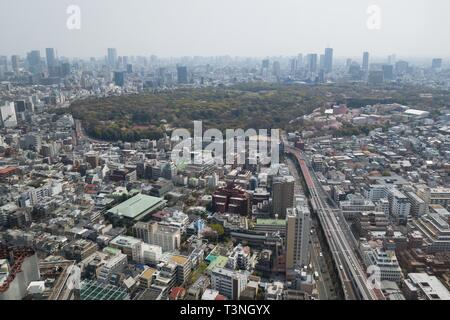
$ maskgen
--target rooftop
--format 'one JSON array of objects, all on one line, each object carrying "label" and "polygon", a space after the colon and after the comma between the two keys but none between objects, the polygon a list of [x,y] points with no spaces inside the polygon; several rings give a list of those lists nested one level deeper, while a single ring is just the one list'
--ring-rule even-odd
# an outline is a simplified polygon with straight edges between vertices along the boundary
[{"label": "rooftop", "polygon": [[166,201],[160,198],[141,194],[137,194],[137,195],[121,203],[108,211],[110,213],[117,215],[126,217],[132,219],[140,218],[141,215],[157,210],[163,205]]}]

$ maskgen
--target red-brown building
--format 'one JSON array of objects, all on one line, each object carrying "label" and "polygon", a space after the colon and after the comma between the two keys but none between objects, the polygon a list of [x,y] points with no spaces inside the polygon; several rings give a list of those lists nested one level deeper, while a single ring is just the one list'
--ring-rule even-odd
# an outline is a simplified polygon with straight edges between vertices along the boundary
[{"label": "red-brown building", "polygon": [[248,192],[244,189],[235,185],[231,184],[227,186],[219,189],[215,191],[212,197],[213,204],[213,208],[216,212],[225,213],[231,213],[243,215],[247,215],[249,213],[250,205],[250,196]]}]

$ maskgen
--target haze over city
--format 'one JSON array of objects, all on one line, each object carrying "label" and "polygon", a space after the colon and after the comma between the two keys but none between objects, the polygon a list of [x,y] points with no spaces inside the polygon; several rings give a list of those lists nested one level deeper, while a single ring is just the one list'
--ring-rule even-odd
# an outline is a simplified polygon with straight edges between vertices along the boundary
[{"label": "haze over city", "polygon": [[[279,1],[261,0],[133,0],[127,1],[105,0],[43,0],[37,1],[17,0],[0,2],[0,36],[2,40],[0,54],[24,54],[31,49],[58,48],[59,56],[76,57],[103,56],[105,48],[117,47],[123,55],[194,56],[230,55],[235,56],[259,56],[294,55],[300,52],[317,52],[328,46],[334,47],[336,57],[349,57],[360,56],[362,50],[371,52],[373,57],[395,53],[400,56],[450,56],[450,42],[446,40],[450,24],[447,14],[450,10],[450,1],[401,0],[391,1],[348,0],[343,2],[327,0],[283,0]],[[70,30],[65,26],[68,15],[65,11],[69,5],[77,5],[81,10],[81,30]],[[380,30],[369,30],[366,25],[369,15],[366,11],[370,5],[377,5],[381,10]]]},{"label": "haze over city", "polygon": [[[305,307],[324,310],[310,300],[450,300],[450,43],[447,38],[450,27],[448,0],[340,0],[124,0],[66,0],[12,1],[0,0],[0,239],[0,300],[72,300],[159,301],[144,305],[147,314],[160,308],[166,319],[218,318],[277,315],[291,307],[302,317]],[[137,306],[95,308],[99,310],[126,311],[125,320]],[[63,316],[65,311],[55,312],[54,305],[43,312]],[[384,304],[377,313],[387,314]],[[301,306],[283,300],[302,301]]]}]

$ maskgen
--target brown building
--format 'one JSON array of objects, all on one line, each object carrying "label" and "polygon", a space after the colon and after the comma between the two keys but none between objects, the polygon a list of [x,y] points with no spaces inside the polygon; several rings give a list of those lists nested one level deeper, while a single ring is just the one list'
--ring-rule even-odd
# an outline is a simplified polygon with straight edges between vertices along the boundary
[{"label": "brown building", "polygon": [[213,203],[213,210],[217,212],[224,213],[231,213],[243,215],[247,215],[249,213],[250,205],[250,196],[245,189],[232,184],[230,184],[227,186],[219,189],[215,191],[212,197]]}]

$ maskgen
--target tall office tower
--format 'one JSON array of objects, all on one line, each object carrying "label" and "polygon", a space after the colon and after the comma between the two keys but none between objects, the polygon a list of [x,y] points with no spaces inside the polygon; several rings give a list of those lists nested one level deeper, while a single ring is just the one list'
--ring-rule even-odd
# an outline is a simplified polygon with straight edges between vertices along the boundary
[{"label": "tall office tower", "polygon": [[8,128],[12,128],[17,126],[17,121],[14,102],[6,102],[5,105],[0,107],[0,123],[1,127]]},{"label": "tall office tower", "polygon": [[56,60],[55,49],[53,48],[46,48],[46,56],[47,66],[50,67],[55,66],[56,64]]},{"label": "tall office tower", "polygon": [[298,54],[297,59],[297,69],[299,69],[303,67],[303,54]]},{"label": "tall office tower", "polygon": [[273,178],[272,187],[272,211],[273,215],[278,215],[279,218],[285,218],[286,214],[286,209],[293,206],[294,196],[294,178],[291,176],[277,176]]},{"label": "tall office tower", "polygon": [[313,73],[317,72],[317,62],[318,58],[317,54],[308,54],[307,57],[307,67],[308,71]]},{"label": "tall office tower", "polygon": [[62,74],[64,77],[70,75],[71,71],[71,67],[70,63],[66,62],[61,64],[61,69]]},{"label": "tall office tower", "polygon": [[125,82],[125,72],[123,71],[115,71],[114,74],[114,82],[116,86],[118,86],[123,87]]},{"label": "tall office tower", "polygon": [[436,58],[432,60],[432,69],[434,70],[441,69],[442,65],[442,59],[440,58]]},{"label": "tall office tower", "polygon": [[289,279],[294,273],[295,269],[301,268],[309,263],[309,258],[310,246],[309,242],[310,236],[311,222],[310,211],[304,199],[302,202],[297,204],[295,208],[288,208],[286,218],[286,275]]},{"label": "tall office tower", "polygon": [[179,84],[187,84],[188,82],[188,76],[187,67],[185,66],[177,66],[177,80]]},{"label": "tall office tower", "polygon": [[126,64],[127,73],[133,73],[133,65],[128,63],[129,64]]},{"label": "tall office tower", "polygon": [[332,72],[333,66],[333,49],[331,48],[326,48],[325,50],[324,67],[324,71],[328,73]]},{"label": "tall office tower", "polygon": [[269,67],[270,62],[269,61],[268,59],[264,59],[263,61],[262,59],[262,69],[268,69]]},{"label": "tall office tower", "polygon": [[368,52],[364,52],[363,54],[363,58],[362,69],[364,72],[368,72],[369,70],[369,54]]},{"label": "tall office tower", "polygon": [[296,73],[297,69],[297,61],[295,58],[290,60],[290,73],[293,77]]},{"label": "tall office tower", "polygon": [[19,70],[20,59],[19,55],[14,55],[12,56],[11,57],[11,63],[13,71],[13,72],[17,73]]},{"label": "tall office tower", "polygon": [[47,66],[48,72],[50,76],[56,76],[58,73],[57,66],[57,62],[56,58],[55,49],[53,48],[46,48],[46,56]]},{"label": "tall office tower", "polygon": [[319,57],[319,70],[324,70],[325,64],[325,55],[323,54],[322,53]]},{"label": "tall office tower", "polygon": [[383,76],[384,80],[393,80],[393,69],[394,69],[393,65],[384,65],[382,66]]},{"label": "tall office tower", "polygon": [[116,67],[118,58],[117,53],[117,49],[113,48],[108,48],[108,52],[107,61],[109,66],[114,68]]},{"label": "tall office tower", "polygon": [[42,68],[40,52],[38,50],[34,50],[27,54],[27,59],[29,67],[30,72],[34,74],[36,74],[42,72]]},{"label": "tall office tower", "polygon": [[273,74],[274,76],[279,77],[281,75],[281,71],[280,62],[278,61],[274,61],[273,66]]}]

